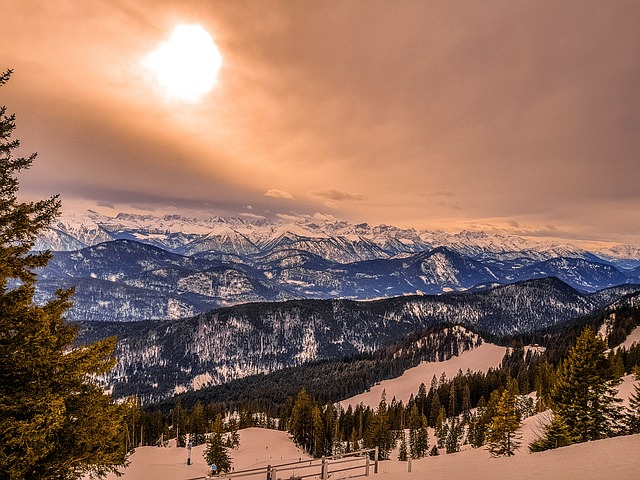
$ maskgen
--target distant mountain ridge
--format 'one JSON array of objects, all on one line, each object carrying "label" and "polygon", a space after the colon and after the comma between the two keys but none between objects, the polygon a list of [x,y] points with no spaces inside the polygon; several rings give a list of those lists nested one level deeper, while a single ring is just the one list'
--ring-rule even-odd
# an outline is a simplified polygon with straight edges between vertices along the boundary
[{"label": "distant mountain ridge", "polygon": [[50,264],[39,272],[37,299],[44,300],[60,286],[76,286],[75,304],[68,314],[71,320],[135,321],[189,316],[212,309],[241,303],[301,299],[375,299],[411,294],[431,294],[482,289],[537,278],[556,277],[580,291],[591,292],[618,285],[640,283],[640,267],[627,268],[640,258],[625,258],[637,251],[629,246],[618,248],[626,257],[607,258],[603,252],[592,253],[569,245],[533,242],[520,238],[473,232],[450,234],[341,222],[279,224],[263,219],[216,218],[199,220],[172,215],[162,217],[121,214],[111,218],[90,211],[83,218],[61,218],[38,242],[38,248],[49,248],[56,251]]}]

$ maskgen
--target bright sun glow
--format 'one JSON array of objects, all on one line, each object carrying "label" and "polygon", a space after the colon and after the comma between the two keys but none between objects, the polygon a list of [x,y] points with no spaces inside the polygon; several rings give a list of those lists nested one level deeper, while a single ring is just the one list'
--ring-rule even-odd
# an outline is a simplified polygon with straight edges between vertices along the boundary
[{"label": "bright sun glow", "polygon": [[221,54],[208,32],[199,25],[180,25],[175,27],[169,39],[148,55],[143,62],[144,66],[154,73],[158,82],[168,96],[180,100],[195,102],[212,89],[215,83],[222,61]]}]

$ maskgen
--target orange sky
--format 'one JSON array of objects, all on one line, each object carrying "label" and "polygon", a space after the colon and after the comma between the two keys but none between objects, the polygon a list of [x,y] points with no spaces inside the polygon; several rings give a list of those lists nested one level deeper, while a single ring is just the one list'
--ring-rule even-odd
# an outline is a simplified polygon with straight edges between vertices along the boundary
[{"label": "orange sky", "polygon": [[[564,238],[640,243],[640,54],[640,1],[563,1],[356,1],[42,0],[0,0],[2,38],[0,69],[15,69],[11,81],[0,89],[0,102],[17,114],[17,134],[25,153],[40,153],[33,168],[22,178],[22,192],[35,197],[59,192],[67,209],[80,205],[111,211],[136,209],[253,216],[325,218],[454,231],[466,228]],[[203,25],[218,45],[223,61],[216,87],[197,104],[168,100],[160,93],[140,61],[182,23]]]}]

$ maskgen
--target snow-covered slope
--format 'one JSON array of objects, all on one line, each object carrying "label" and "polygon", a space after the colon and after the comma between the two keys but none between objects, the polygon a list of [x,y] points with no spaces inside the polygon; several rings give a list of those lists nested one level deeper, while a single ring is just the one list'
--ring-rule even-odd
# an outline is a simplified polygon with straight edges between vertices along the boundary
[{"label": "snow-covered slope", "polygon": [[406,370],[402,376],[393,379],[385,380],[374,386],[366,392],[339,402],[345,410],[349,405],[355,406],[361,403],[374,409],[379,404],[383,390],[389,402],[394,396],[397,401],[401,400],[406,404],[410,396],[416,394],[421,383],[425,384],[428,390],[431,381],[434,376],[439,380],[443,373],[449,379],[454,377],[460,371],[485,372],[492,368],[499,367],[506,351],[505,347],[485,343],[475,348],[461,353],[457,356],[441,362],[423,362],[417,366]]}]

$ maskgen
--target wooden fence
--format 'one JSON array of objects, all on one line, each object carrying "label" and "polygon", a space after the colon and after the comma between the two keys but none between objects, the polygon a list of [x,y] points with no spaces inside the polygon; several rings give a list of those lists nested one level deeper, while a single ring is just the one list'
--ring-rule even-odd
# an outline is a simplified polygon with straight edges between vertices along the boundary
[{"label": "wooden fence", "polygon": [[377,447],[373,449],[366,449],[344,454],[325,457],[318,459],[300,461],[267,466],[253,469],[241,470],[230,473],[193,478],[189,480],[283,480],[293,480],[313,479],[324,480],[342,478],[350,478],[362,476],[368,476],[372,473],[378,473],[378,464],[379,452]]}]

